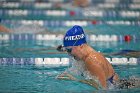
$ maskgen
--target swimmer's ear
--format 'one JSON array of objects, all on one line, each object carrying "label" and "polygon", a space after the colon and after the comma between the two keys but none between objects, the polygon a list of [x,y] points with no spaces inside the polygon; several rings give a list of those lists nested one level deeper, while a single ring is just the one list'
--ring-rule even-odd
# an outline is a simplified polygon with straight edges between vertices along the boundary
[{"label": "swimmer's ear", "polygon": [[84,44],[80,45],[80,48],[83,48],[84,46]]},{"label": "swimmer's ear", "polygon": [[81,48],[83,48],[83,45],[78,46]]}]

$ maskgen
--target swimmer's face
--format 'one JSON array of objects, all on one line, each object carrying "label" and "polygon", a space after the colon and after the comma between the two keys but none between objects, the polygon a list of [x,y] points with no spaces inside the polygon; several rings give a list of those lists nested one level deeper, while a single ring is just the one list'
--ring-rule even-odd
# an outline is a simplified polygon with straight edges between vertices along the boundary
[{"label": "swimmer's face", "polygon": [[70,46],[72,47],[66,47],[65,49],[69,55],[73,57],[77,60],[78,60],[80,59],[76,57],[74,52],[72,51],[75,50],[75,46]]},{"label": "swimmer's face", "polygon": [[81,46],[69,46],[71,47],[67,47],[65,48],[68,54],[73,57],[77,60],[78,60],[82,59],[83,55],[81,53],[81,49],[82,51]]},{"label": "swimmer's face", "polygon": [[72,48],[72,50],[71,54],[75,56],[77,60],[78,59],[82,59],[83,55],[84,54],[80,51],[83,51],[82,46],[76,46]]},{"label": "swimmer's face", "polygon": [[81,60],[83,57],[84,56],[86,55],[85,47],[82,45],[78,46],[70,46],[65,48],[68,54],[73,57],[77,60]]}]

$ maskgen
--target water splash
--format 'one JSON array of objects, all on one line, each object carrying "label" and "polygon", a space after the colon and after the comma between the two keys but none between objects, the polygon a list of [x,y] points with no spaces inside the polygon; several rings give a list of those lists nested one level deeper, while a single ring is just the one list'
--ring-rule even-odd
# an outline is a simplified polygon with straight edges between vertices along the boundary
[{"label": "water splash", "polygon": [[12,29],[13,32],[11,33],[35,33],[44,32],[45,30],[46,29],[41,26],[36,24],[29,24],[27,25],[14,26]]},{"label": "water splash", "polygon": [[90,73],[86,68],[84,62],[81,60],[75,60],[75,59],[71,57],[70,59],[71,65],[67,70],[67,72],[71,74],[75,77],[80,80],[88,80],[92,79],[93,80],[98,84],[99,84],[100,87],[100,85],[99,80],[94,76],[90,74]]}]

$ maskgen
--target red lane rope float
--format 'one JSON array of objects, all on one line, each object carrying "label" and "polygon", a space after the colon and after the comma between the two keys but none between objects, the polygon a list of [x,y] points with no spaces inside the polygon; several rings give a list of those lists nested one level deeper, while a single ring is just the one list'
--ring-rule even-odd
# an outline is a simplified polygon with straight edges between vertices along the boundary
[{"label": "red lane rope float", "polygon": [[75,16],[76,14],[76,12],[75,11],[71,11],[69,12],[70,16]]},{"label": "red lane rope float", "polygon": [[126,35],[125,34],[124,39],[126,42],[130,42],[132,38],[130,35]]}]

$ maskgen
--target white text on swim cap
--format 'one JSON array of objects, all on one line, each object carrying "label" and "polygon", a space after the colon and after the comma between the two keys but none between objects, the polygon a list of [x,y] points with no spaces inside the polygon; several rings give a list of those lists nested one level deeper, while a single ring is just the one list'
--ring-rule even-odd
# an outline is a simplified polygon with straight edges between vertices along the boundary
[{"label": "white text on swim cap", "polygon": [[72,40],[78,40],[84,38],[84,34],[80,34],[82,35],[69,36],[67,36],[66,35],[65,40],[69,40],[67,41]]}]

